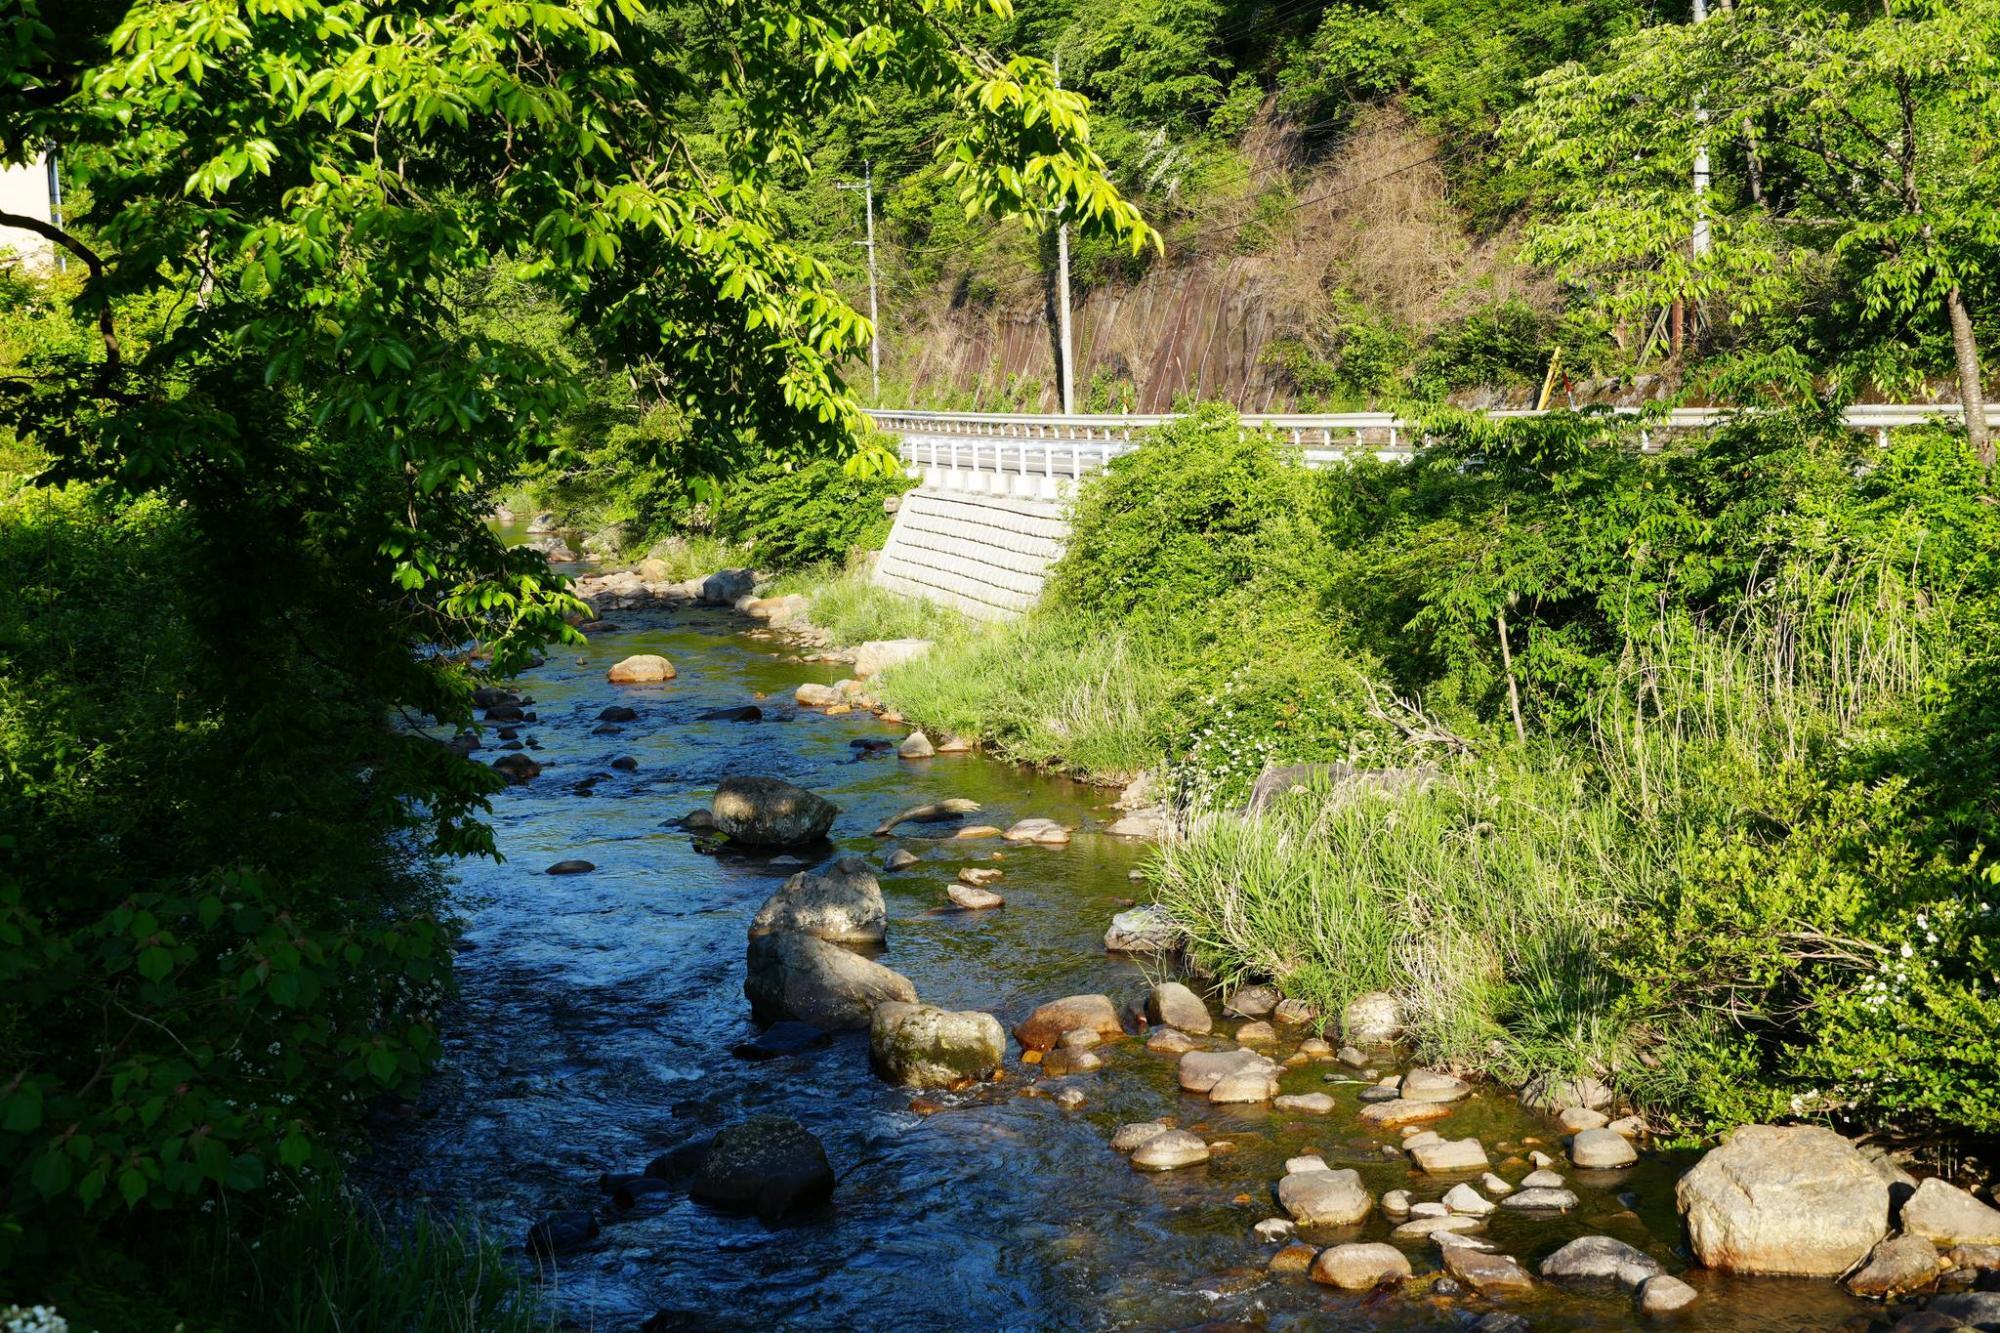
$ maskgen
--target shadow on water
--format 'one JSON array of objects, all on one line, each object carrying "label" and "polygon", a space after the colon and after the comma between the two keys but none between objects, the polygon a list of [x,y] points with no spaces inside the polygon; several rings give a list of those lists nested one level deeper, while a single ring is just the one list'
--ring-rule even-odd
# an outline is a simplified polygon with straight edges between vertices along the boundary
[{"label": "shadow on water", "polygon": [[[1142,849],[1087,831],[1112,819],[1111,793],[965,755],[911,763],[848,742],[898,734],[866,714],[830,718],[792,706],[796,684],[837,679],[839,668],[796,663],[723,612],[619,613],[624,626],[528,674],[542,776],[495,799],[494,825],[505,862],[460,867],[468,927],[444,1064],[414,1118],[382,1141],[369,1170],[387,1195],[470,1209],[503,1236],[519,1239],[533,1220],[564,1207],[609,1210],[598,1175],[641,1170],[653,1156],[754,1112],[791,1114],[820,1136],[841,1177],[832,1207],[783,1226],[709,1212],[678,1194],[607,1223],[597,1243],[561,1259],[549,1278],[576,1324],[622,1330],[666,1312],[655,1327],[1177,1327],[1211,1323],[1264,1327],[1450,1328],[1497,1307],[1475,1298],[1428,1295],[1435,1251],[1411,1250],[1420,1278],[1401,1293],[1359,1298],[1263,1271],[1271,1248],[1254,1237],[1286,1157],[1308,1150],[1361,1170],[1374,1194],[1400,1187],[1434,1199],[1451,1183],[1415,1176],[1354,1121],[1360,1084],[1326,1084],[1327,1064],[1288,1071],[1285,1091],[1333,1090],[1342,1107],[1325,1119],[1214,1107],[1177,1091],[1171,1061],[1127,1040],[1106,1051],[1106,1068],[1067,1080],[1087,1095],[1075,1111],[1026,1092],[1036,1073],[1010,1061],[1005,1080],[926,1116],[869,1072],[864,1034],[845,1034],[817,1049],[754,1063],[731,1052],[755,1034],[743,996],[745,926],[783,876],[845,850],[880,859],[895,845],[913,849],[921,864],[881,879],[892,923],[884,961],[911,978],[927,1003],[995,1012],[1008,1027],[1047,998],[1102,990],[1122,1005],[1144,993],[1147,970],[1102,950],[1104,927],[1137,890],[1127,877]],[[724,775],[772,774],[825,794],[841,806],[832,848],[767,857],[705,855],[672,822],[706,800]],[[1530,1265],[1573,1236],[1597,1230],[1647,1248],[1678,1271],[1671,1184],[1681,1164],[1650,1157],[1629,1172],[1573,1180],[1584,1203],[1563,1220],[1496,1217],[1486,1234]],[[1695,1327],[1734,1330],[1825,1330],[1866,1312],[1828,1283],[1720,1280],[1688,1274],[1704,1290]],[[1065,849],[870,833],[905,805],[950,796],[980,800],[982,823],[1051,815],[1082,830]],[[1200,1167],[1159,1176],[1136,1173],[1106,1143],[1116,1124],[1166,1115],[1239,1147]],[[1556,1127],[1484,1093],[1445,1122],[1453,1137],[1557,1143]],[[1636,1321],[1627,1297],[1549,1293],[1517,1305],[1540,1328],[1617,1328]],[[964,864],[998,864],[1007,906],[984,914],[944,910],[944,887]],[[680,677],[662,686],[609,686],[607,666],[641,651],[667,655]],[[599,712],[616,702],[639,712],[615,734],[593,734]],[[702,720],[702,713],[754,701],[765,713],[759,722]],[[1349,1235],[1310,1236],[1324,1242],[1387,1237],[1379,1213]],[[568,857],[595,862],[595,873],[552,878],[545,867]]]}]

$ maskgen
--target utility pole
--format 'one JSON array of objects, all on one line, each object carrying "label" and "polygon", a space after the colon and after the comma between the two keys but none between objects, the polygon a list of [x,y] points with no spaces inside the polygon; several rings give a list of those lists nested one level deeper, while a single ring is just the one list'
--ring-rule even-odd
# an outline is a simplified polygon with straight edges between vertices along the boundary
[{"label": "utility pole", "polygon": [[[59,160],[56,145],[51,141],[45,152],[45,165],[47,181],[47,188],[52,225],[60,230],[64,225]],[[54,250],[58,271],[67,273],[67,250],[55,245]]]},{"label": "utility pole", "polygon": [[845,190],[861,189],[864,194],[866,221],[866,240],[854,243],[866,247],[869,279],[869,315],[871,323],[870,364],[872,389],[878,403],[880,399],[878,290],[876,244],[872,197],[872,161],[864,164],[864,181],[859,183],[849,182],[838,183],[837,188]]},{"label": "utility pole", "polygon": [[[1705,126],[1708,122],[1708,112],[1698,99],[1694,110],[1698,137],[1693,170],[1693,186],[1696,202],[1696,216],[1692,239],[1693,254],[1697,260],[1706,259],[1712,248],[1711,226],[1706,213],[1706,198],[1710,187],[1711,173]],[[1706,0],[1693,0],[1693,20],[1698,26],[1708,18]]]},{"label": "utility pole", "polygon": [[[1073,415],[1075,411],[1074,374],[1071,327],[1070,273],[1068,244],[1069,232],[1067,221],[1059,221],[1057,241],[1058,259],[1058,338],[1060,353],[1059,373],[1061,410],[1064,415]],[[1060,86],[1060,54],[1053,61],[1056,88]]]}]

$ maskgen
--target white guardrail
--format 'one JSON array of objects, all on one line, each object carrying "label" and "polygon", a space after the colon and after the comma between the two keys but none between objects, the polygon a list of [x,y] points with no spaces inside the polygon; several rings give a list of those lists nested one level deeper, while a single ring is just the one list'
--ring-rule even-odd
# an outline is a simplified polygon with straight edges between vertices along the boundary
[{"label": "white guardrail", "polygon": [[[1050,485],[1098,472],[1113,458],[1132,450],[1137,433],[1177,419],[1180,414],[1103,414],[1053,415],[875,410],[868,413],[879,431],[899,437],[902,462],[913,472],[1033,479]],[[1317,414],[1243,414],[1245,426],[1277,430],[1302,451],[1309,466],[1367,451],[1385,459],[1407,459],[1421,441],[1421,423],[1390,412]],[[1963,410],[1956,404],[1906,405],[1854,405],[1843,414],[1848,428],[1875,433],[1884,443],[1890,430],[1943,419],[1962,420]],[[1690,408],[1671,411],[1641,429],[1641,448],[1652,448],[1652,435],[1712,428],[1739,414],[1739,408]],[[1531,409],[1487,411],[1494,420],[1547,415]],[[1620,408],[1618,414],[1639,416],[1639,409]]]}]

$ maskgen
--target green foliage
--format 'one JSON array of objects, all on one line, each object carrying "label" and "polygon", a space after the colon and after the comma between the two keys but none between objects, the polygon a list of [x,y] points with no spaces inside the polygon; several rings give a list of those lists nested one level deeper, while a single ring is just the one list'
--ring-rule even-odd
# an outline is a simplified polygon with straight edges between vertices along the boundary
[{"label": "green foliage", "polygon": [[829,565],[809,566],[776,579],[764,591],[769,597],[799,592],[809,598],[808,620],[818,629],[825,631],[837,645],[852,646],[871,640],[916,639],[954,639],[967,628],[959,615],[936,603],[892,593],[873,582],[871,567],[864,558],[839,568]]},{"label": "green foliage", "polygon": [[721,526],[725,532],[749,542],[751,557],[762,570],[781,570],[821,564],[842,565],[854,551],[880,547],[893,520],[883,503],[905,492],[913,482],[899,473],[862,476],[831,457],[799,465],[770,462],[732,484]]}]

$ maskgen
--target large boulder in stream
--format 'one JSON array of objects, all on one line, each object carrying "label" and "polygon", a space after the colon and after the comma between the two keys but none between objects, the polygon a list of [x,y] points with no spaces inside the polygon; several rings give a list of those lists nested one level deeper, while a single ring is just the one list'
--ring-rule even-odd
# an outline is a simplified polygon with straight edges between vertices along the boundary
[{"label": "large boulder in stream", "polygon": [[700,583],[699,599],[702,604],[713,606],[733,606],[740,600],[751,595],[755,584],[755,572],[747,569],[724,569],[706,576]]},{"label": "large boulder in stream", "polygon": [[718,787],[710,807],[716,829],[734,842],[761,847],[789,847],[823,840],[839,812],[838,807],[816,794],[777,778],[753,777],[726,777]]},{"label": "large boulder in stream", "polygon": [[788,931],[753,937],[749,944],[745,993],[757,1022],[770,1023],[793,1019],[831,1030],[868,1028],[876,1006],[893,1001],[916,1003],[917,995],[913,984],[899,973],[815,936]]},{"label": "large boulder in stream", "polygon": [[710,1143],[690,1187],[690,1196],[698,1202],[729,1211],[753,1212],[768,1220],[826,1201],[834,1190],[835,1176],[820,1140],[795,1120],[778,1116],[756,1116],[720,1131]]},{"label": "large boulder in stream", "polygon": [[988,1077],[1000,1066],[1006,1047],[1006,1033],[992,1014],[975,1011],[948,1011],[927,1005],[893,1002],[877,1005],[870,1024],[870,1063],[881,1076],[896,1085],[918,1088],[950,1087],[968,1080]]},{"label": "large boulder in stream", "polygon": [[838,943],[879,944],[886,938],[886,908],[881,889],[869,865],[857,856],[842,856],[823,873],[801,872],[792,876],[763,904],[748,929],[752,937],[793,930]]},{"label": "large boulder in stream", "polygon": [[1817,1126],[1748,1125],[1733,1131],[1721,1145],[1707,1153],[1678,1184],[1676,1194],[1692,1251],[1703,1266],[1744,1273],[1836,1278],[1863,1261],[1888,1232],[1890,1186],[1848,1139]]}]

